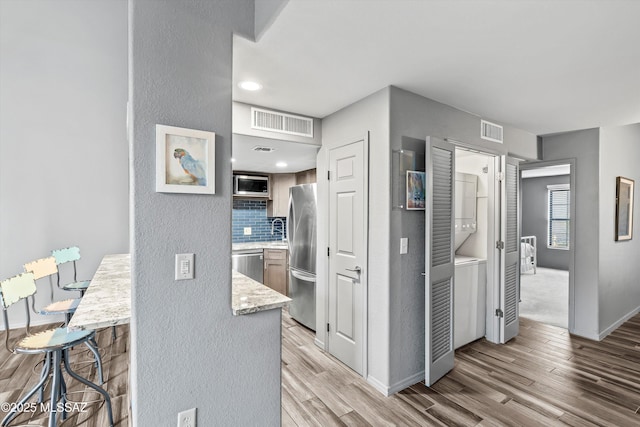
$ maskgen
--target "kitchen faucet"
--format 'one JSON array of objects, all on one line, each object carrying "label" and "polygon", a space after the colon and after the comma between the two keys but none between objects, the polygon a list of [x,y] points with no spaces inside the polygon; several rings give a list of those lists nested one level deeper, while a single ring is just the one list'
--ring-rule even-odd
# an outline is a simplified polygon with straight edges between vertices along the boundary
[{"label": "kitchen faucet", "polygon": [[[271,235],[274,235],[274,231],[278,231],[281,232],[281,240],[284,241],[285,239],[285,228],[284,221],[280,218],[276,218],[272,221],[271,226],[272,224],[271,231]],[[280,222],[280,227],[279,229],[275,227],[276,222]]]}]

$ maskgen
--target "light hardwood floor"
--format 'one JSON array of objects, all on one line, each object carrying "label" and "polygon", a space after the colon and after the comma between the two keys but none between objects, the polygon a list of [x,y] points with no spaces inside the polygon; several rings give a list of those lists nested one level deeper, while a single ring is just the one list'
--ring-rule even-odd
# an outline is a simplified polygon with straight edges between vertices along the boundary
[{"label": "light hardwood floor", "polygon": [[[314,345],[312,332],[298,324],[283,311],[282,386],[282,425],[287,426],[468,426],[549,426],[560,425],[583,426],[640,426],[640,318],[640,314],[627,322],[603,341],[597,342],[569,336],[566,330],[521,318],[520,335],[502,347],[480,340],[457,350],[455,369],[431,388],[418,383],[390,397],[384,397],[363,379]],[[118,426],[127,426],[128,328],[120,325],[117,339],[112,346],[109,328],[100,332],[97,339],[104,353],[106,387],[112,398],[114,417]],[[35,356],[8,356],[6,351],[0,349],[0,402],[15,402],[29,386],[38,380],[32,368],[39,358]],[[101,401],[90,406],[85,414],[76,414],[63,425],[101,427],[106,425],[105,405]],[[21,415],[19,421],[46,426],[46,414],[30,413]],[[78,370],[83,375],[95,378],[95,371],[90,363]],[[73,359],[87,359],[85,348],[79,347],[73,351]],[[69,388],[77,391],[80,385],[70,382]]]},{"label": "light hardwood floor", "polygon": [[[110,393],[115,425],[119,427],[128,426],[128,410],[127,401],[129,354],[129,326],[118,326],[117,331],[117,338],[112,342],[111,328],[98,331],[97,340],[101,352],[103,365],[104,388]],[[36,355],[9,354],[4,347],[4,332],[0,332],[2,343],[0,350],[0,403],[15,403],[39,381],[40,365],[34,367],[43,357]],[[70,407],[77,410],[72,412],[63,426],[103,427],[108,425],[107,414],[102,396],[92,391],[85,392],[86,387],[65,375],[70,400],[81,401],[95,400],[84,408],[80,406]],[[71,363],[74,370],[81,375],[95,382],[97,377],[95,368],[86,346],[82,345],[71,350]],[[31,426],[47,426],[48,414],[29,409],[11,422],[10,426],[27,424]],[[16,337],[25,330],[12,331],[12,339]],[[32,328],[32,332],[42,330],[53,325]],[[50,387],[47,387],[45,397],[48,403]],[[0,420],[7,414],[0,409]],[[40,409],[40,405],[36,405],[36,409]],[[35,397],[29,401],[35,402]]]},{"label": "light hardwood floor", "polygon": [[570,336],[566,330],[525,319],[520,321],[520,335],[505,345],[495,345],[481,339],[456,351],[455,369],[430,388],[418,383],[390,397],[384,397],[364,380],[314,345],[312,332],[299,325],[285,313],[283,317],[282,392],[282,425],[287,426],[380,426],[384,425],[423,426],[550,426],[559,425],[582,426],[639,426],[640,419],[640,315],[634,317],[600,343]]}]

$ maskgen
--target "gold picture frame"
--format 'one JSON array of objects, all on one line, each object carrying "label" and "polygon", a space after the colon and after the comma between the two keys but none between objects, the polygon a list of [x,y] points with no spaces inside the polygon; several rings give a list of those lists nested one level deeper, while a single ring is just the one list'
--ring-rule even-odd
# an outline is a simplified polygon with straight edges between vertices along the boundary
[{"label": "gold picture frame", "polygon": [[616,179],[616,202],[615,225],[615,241],[623,241],[632,239],[633,225],[633,210],[634,188],[634,180],[618,176]]}]

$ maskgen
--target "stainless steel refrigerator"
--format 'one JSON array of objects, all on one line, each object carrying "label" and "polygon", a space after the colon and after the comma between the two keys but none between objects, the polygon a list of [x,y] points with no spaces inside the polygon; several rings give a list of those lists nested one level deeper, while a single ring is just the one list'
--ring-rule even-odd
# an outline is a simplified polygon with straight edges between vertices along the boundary
[{"label": "stainless steel refrigerator", "polygon": [[316,277],[316,248],[317,244],[316,233],[317,189],[315,184],[305,184],[291,187],[289,195],[289,210],[287,220],[288,241],[289,249],[289,296],[292,300],[289,307],[290,315],[300,323],[312,330],[316,330],[316,312],[315,299]]}]

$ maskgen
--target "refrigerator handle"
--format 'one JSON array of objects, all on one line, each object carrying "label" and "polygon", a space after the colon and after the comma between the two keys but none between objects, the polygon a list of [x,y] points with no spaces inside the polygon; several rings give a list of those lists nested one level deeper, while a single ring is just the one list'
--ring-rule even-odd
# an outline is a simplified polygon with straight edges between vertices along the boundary
[{"label": "refrigerator handle", "polygon": [[289,251],[291,251],[292,241],[294,238],[295,230],[294,232],[295,216],[293,202],[293,198],[291,194],[291,190],[290,189],[289,197],[288,214],[286,219],[287,223],[286,227],[287,243],[289,247]]}]

